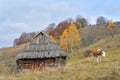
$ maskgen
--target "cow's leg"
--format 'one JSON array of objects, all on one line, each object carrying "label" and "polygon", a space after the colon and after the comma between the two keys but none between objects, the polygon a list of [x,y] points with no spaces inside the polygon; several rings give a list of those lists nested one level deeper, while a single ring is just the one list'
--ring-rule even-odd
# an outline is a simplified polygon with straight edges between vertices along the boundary
[{"label": "cow's leg", "polygon": [[100,61],[101,63],[101,56],[99,56]]},{"label": "cow's leg", "polygon": [[98,56],[94,56],[94,62],[98,62]]},{"label": "cow's leg", "polygon": [[94,62],[96,62],[96,56],[93,56]]},{"label": "cow's leg", "polygon": [[100,59],[98,55],[97,57],[97,61],[98,63]]},{"label": "cow's leg", "polygon": [[96,59],[97,62],[99,62],[99,56],[97,56]]}]

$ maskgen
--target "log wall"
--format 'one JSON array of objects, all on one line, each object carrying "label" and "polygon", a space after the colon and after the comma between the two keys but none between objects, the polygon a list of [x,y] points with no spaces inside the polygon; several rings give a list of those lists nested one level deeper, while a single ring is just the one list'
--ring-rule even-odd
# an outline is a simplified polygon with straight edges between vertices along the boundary
[{"label": "log wall", "polygon": [[46,68],[47,67],[51,67],[64,66],[66,63],[66,58],[60,57],[62,58],[51,58],[37,59],[24,59],[18,60],[16,61],[17,65],[17,68],[18,72],[23,72],[25,70],[29,71],[27,70],[32,71],[39,71]]}]

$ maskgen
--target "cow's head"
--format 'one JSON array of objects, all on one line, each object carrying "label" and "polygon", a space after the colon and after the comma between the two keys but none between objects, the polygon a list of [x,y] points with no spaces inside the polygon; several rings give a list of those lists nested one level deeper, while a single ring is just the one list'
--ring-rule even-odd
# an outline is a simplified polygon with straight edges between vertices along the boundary
[{"label": "cow's head", "polygon": [[105,57],[106,56],[106,52],[104,51],[102,51],[102,56]]}]

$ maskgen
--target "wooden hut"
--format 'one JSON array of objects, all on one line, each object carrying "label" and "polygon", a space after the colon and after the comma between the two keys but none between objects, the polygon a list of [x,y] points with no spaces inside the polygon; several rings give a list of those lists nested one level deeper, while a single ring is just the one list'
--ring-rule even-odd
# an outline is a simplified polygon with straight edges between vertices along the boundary
[{"label": "wooden hut", "polygon": [[31,42],[32,43],[30,43],[26,46],[24,48],[21,52],[20,54],[19,54],[15,57],[17,66],[17,71],[20,72],[25,70],[34,71],[38,71],[44,68],[45,69],[47,67],[51,67],[64,66],[66,63],[67,54],[63,51],[61,51],[59,47],[54,43],[51,40],[48,35],[44,32],[40,32]]}]

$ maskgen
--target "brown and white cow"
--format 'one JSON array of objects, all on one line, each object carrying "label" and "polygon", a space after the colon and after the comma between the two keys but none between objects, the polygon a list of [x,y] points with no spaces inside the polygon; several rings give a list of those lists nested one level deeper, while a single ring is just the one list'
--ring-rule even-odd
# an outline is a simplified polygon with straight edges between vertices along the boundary
[{"label": "brown and white cow", "polygon": [[102,55],[104,58],[106,56],[106,52],[101,50],[102,49],[94,49],[92,52],[94,59],[94,61],[98,62],[102,61],[101,60]]}]

